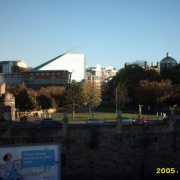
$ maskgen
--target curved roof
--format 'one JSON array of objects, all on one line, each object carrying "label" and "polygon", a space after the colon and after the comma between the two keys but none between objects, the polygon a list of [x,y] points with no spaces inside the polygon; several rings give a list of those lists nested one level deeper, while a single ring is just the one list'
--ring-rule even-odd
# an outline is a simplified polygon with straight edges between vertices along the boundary
[{"label": "curved roof", "polygon": [[170,57],[170,55],[171,54],[167,53],[167,57],[163,58],[160,63],[160,67],[162,68],[166,68],[173,67],[177,66],[177,62],[174,58]]}]

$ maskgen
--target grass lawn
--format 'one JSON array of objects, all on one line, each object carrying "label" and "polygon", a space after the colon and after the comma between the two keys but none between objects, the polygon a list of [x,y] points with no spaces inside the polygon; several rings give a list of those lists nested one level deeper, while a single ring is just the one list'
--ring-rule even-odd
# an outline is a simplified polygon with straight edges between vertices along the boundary
[{"label": "grass lawn", "polygon": [[[115,120],[117,116],[116,113],[112,113],[98,112],[94,112],[94,118],[100,119],[103,120]],[[93,116],[88,113],[75,113],[75,117],[76,118],[72,119],[72,113],[68,113],[67,115],[69,120],[72,121],[83,121],[87,119],[87,118],[91,118]],[[157,120],[157,116],[155,115],[143,115],[142,113],[142,117],[148,120]],[[62,120],[63,118],[63,113],[55,113],[57,114],[52,114],[52,118],[56,119],[57,120]],[[138,114],[132,114],[122,113],[122,116],[125,117],[136,119],[138,116]]]}]

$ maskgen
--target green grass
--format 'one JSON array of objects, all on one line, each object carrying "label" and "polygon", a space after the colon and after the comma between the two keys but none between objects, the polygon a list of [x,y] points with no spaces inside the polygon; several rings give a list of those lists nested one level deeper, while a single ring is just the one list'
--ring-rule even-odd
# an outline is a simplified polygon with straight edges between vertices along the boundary
[{"label": "green grass", "polygon": [[[117,116],[116,113],[112,113],[100,112],[94,112],[94,118],[95,118],[103,120],[115,120]],[[74,120],[72,117],[72,113],[68,113],[67,115],[69,120],[72,121],[83,121],[87,119],[87,118],[91,118],[93,116],[88,113],[75,113],[75,116]],[[136,119],[138,116],[138,114],[134,114],[122,113],[122,116],[125,117]],[[153,120],[157,120],[157,116],[155,115],[143,115],[142,113],[142,117],[148,120],[155,119]],[[62,120],[63,118],[63,114],[55,114],[57,115],[52,115],[52,119],[53,118],[57,120]]]}]

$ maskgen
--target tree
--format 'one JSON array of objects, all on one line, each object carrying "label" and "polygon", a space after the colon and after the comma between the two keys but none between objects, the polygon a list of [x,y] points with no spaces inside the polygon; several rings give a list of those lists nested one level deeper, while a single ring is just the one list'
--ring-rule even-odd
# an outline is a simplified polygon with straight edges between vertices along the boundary
[{"label": "tree", "polygon": [[67,109],[72,111],[72,114],[74,120],[74,114],[75,110],[80,108],[82,106],[83,102],[82,92],[82,88],[79,83],[78,83],[74,80],[66,87],[66,91],[64,95],[65,97],[64,105]]},{"label": "tree", "polygon": [[91,115],[91,109],[93,106],[96,107],[100,104],[101,100],[101,93],[99,88],[98,90],[97,84],[93,82],[94,83],[88,82],[90,81],[86,81],[82,83],[82,92],[83,100],[83,104],[89,107],[89,112]]},{"label": "tree", "polygon": [[41,87],[40,93],[48,94],[52,97],[50,98],[53,98],[56,103],[57,106],[62,106],[64,99],[64,94],[66,90],[66,87],[64,86],[48,86],[50,87],[42,88]]},{"label": "tree", "polygon": [[41,93],[43,92],[39,93],[37,97],[37,101],[40,107],[41,110],[42,108],[44,112],[45,109],[49,109],[54,107],[55,105],[53,103],[54,101],[52,97],[51,99],[51,96],[49,94],[45,93]]},{"label": "tree", "polygon": [[124,83],[118,83],[118,84],[114,91],[115,98],[114,98],[118,107],[118,109],[119,109],[125,105],[125,104],[128,100],[128,92],[126,87]]},{"label": "tree", "polygon": [[172,82],[172,84],[176,84],[176,85],[180,84],[180,64],[179,66],[171,68],[167,68],[161,69],[160,73],[163,80],[164,79],[170,79]]},{"label": "tree", "polygon": [[17,109],[18,107],[19,111],[23,112],[24,111],[29,111],[35,109],[35,101],[28,92],[28,90],[25,85],[26,84],[17,84],[13,90],[13,93],[15,97],[15,101],[16,107]]},{"label": "tree", "polygon": [[133,65],[137,65],[143,67],[144,66],[146,61],[144,60],[137,60],[131,64]]},{"label": "tree", "polygon": [[157,107],[162,108],[162,106],[165,102],[166,99],[171,96],[172,88],[172,84],[170,80],[162,80],[158,82],[157,81],[141,80],[138,87],[136,90],[136,102],[137,100],[138,104],[142,104],[146,106]]},{"label": "tree", "polygon": [[109,94],[110,94],[110,92],[112,97],[112,92],[114,92],[114,89],[113,87],[117,87],[118,83],[123,84],[124,84],[127,90],[128,97],[132,100],[133,103],[131,103],[132,106],[137,107],[138,103],[135,98],[136,98],[137,90],[138,89],[140,84],[138,83],[142,80],[160,81],[161,79],[160,75],[154,70],[146,70],[143,68],[137,65],[130,65],[126,67],[119,70],[119,71],[117,74],[110,83],[110,89],[113,89],[113,91],[111,90],[109,90]]}]

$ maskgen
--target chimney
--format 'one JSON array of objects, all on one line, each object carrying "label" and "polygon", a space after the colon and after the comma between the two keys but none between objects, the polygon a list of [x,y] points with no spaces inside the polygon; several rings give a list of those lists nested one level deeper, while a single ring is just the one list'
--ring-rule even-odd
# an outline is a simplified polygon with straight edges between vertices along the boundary
[{"label": "chimney", "polygon": [[126,68],[129,64],[127,61],[125,64],[125,66]]},{"label": "chimney", "polygon": [[149,62],[145,61],[145,69],[149,68],[148,67],[148,63]]}]

